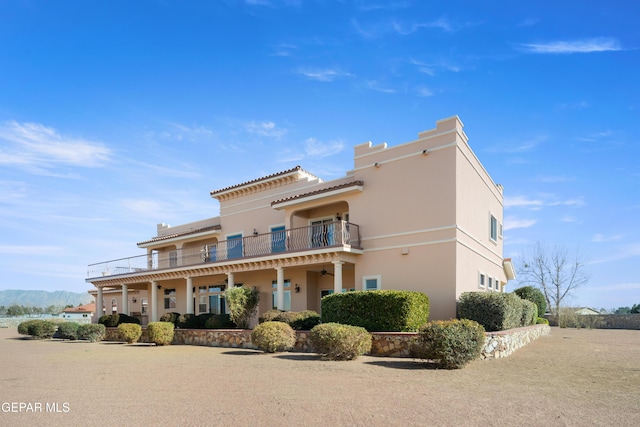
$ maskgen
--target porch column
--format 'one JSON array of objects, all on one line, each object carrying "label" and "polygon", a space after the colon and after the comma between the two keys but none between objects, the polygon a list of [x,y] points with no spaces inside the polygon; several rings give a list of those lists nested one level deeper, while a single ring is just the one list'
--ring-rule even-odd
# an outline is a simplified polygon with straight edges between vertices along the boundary
[{"label": "porch column", "polygon": [[276,305],[278,310],[285,310],[284,297],[284,271],[282,267],[276,268],[277,276],[277,291],[276,296],[277,294]]},{"label": "porch column", "polygon": [[342,291],[343,287],[342,280],[342,266],[344,262],[340,261],[335,261],[333,262],[334,266],[334,293],[338,294],[343,292]]},{"label": "porch column", "polygon": [[193,292],[193,287],[192,278],[190,277],[186,277],[186,300],[187,298],[186,305],[186,313],[194,314]]},{"label": "porch column", "polygon": [[128,294],[128,285],[124,284],[122,286],[122,313],[128,315],[129,315]]},{"label": "porch column", "polygon": [[154,322],[158,321],[158,312],[157,293],[158,295],[157,288],[157,282],[152,280],[151,285],[151,296],[149,302],[150,307],[151,305],[151,321]]},{"label": "porch column", "polygon": [[97,287],[97,295],[96,300],[97,298],[96,305],[96,322],[103,314],[103,288],[101,287]]},{"label": "porch column", "polygon": [[227,289],[235,287],[234,286],[234,274],[232,273],[227,273]]}]

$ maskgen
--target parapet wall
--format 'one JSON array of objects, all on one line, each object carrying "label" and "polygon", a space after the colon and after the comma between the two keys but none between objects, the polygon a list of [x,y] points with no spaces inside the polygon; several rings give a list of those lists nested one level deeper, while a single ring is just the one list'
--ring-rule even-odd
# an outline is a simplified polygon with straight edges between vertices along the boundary
[{"label": "parapet wall", "polygon": [[[257,348],[251,341],[251,330],[223,329],[176,329],[172,345],[190,345],[253,349]],[[544,335],[548,335],[550,330],[549,325],[535,325],[527,327],[488,333],[481,359],[490,359],[507,357],[519,348]],[[401,333],[372,332],[373,341],[370,355],[393,357],[411,357],[411,346],[418,333],[407,332]],[[304,352],[313,352],[309,343],[309,331],[296,331],[297,339],[295,351]],[[116,328],[107,328],[106,341],[122,341]],[[145,328],[140,342],[148,342]]]}]

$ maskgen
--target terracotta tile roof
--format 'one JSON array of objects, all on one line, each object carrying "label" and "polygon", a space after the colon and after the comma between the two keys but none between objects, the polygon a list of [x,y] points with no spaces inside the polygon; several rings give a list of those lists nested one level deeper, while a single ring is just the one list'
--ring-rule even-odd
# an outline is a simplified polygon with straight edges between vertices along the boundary
[{"label": "terracotta tile roof", "polygon": [[278,200],[271,202],[271,206],[281,203],[304,198],[312,196],[337,190],[354,186],[363,186],[363,181],[359,180],[321,189],[311,192],[301,194]]},{"label": "terracotta tile roof", "polygon": [[301,166],[296,166],[294,168],[276,173],[239,184],[231,186],[217,190],[211,191],[210,194],[212,196],[234,189],[268,180],[281,176],[289,174],[293,172],[302,172],[310,176],[316,177],[315,176],[301,168]]},{"label": "terracotta tile roof", "polygon": [[90,313],[95,312],[95,303],[91,303],[91,304],[82,305],[77,307],[69,308],[64,309],[63,312],[66,313]]},{"label": "terracotta tile roof", "polygon": [[220,225],[211,226],[197,229],[190,230],[188,231],[175,233],[163,236],[156,237],[145,241],[138,242],[137,245],[139,245],[151,243],[170,239],[174,238],[208,231],[218,230],[222,229]]}]

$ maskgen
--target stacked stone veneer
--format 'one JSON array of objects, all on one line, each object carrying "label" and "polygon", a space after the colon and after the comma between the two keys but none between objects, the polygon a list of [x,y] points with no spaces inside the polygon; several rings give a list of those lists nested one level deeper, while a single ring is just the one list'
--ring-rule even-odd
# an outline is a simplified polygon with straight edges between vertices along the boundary
[{"label": "stacked stone veneer", "polygon": [[507,357],[516,350],[541,337],[550,333],[550,326],[542,324],[526,327],[513,329],[505,331],[490,332],[486,333],[486,338],[485,345],[481,354],[481,359],[493,359]]},{"label": "stacked stone veneer", "polygon": [[[221,347],[253,349],[257,348],[251,341],[251,330],[218,329],[214,330],[200,329],[176,329],[172,343],[176,345],[191,345]],[[549,333],[550,329],[548,325],[536,325],[528,327],[505,331],[486,333],[487,337],[481,357],[483,359],[490,359],[506,357],[519,348],[540,337]],[[373,341],[370,354],[376,356],[403,357],[411,357],[410,348],[417,335],[410,332],[402,333],[372,332]],[[297,339],[294,351],[305,352],[313,352],[309,342],[309,331],[296,331]],[[107,328],[106,341],[122,341],[116,328]],[[148,342],[148,337],[144,328],[140,342]]]}]

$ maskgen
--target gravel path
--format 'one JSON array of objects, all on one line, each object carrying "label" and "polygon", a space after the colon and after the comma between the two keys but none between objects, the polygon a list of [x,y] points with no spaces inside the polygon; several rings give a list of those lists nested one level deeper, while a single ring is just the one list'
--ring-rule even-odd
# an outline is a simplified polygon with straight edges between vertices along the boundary
[{"label": "gravel path", "polygon": [[539,339],[504,359],[474,362],[459,370],[438,370],[412,359],[364,357],[348,362],[320,361],[316,355],[299,353],[263,354],[258,351],[188,346],[155,347],[140,344],[94,343],[52,340],[40,341],[22,337],[13,329],[0,329],[0,426],[124,425],[183,426],[227,425],[240,426],[418,426],[587,426],[640,426],[640,331],[618,330],[581,330],[552,328],[550,335]]}]

